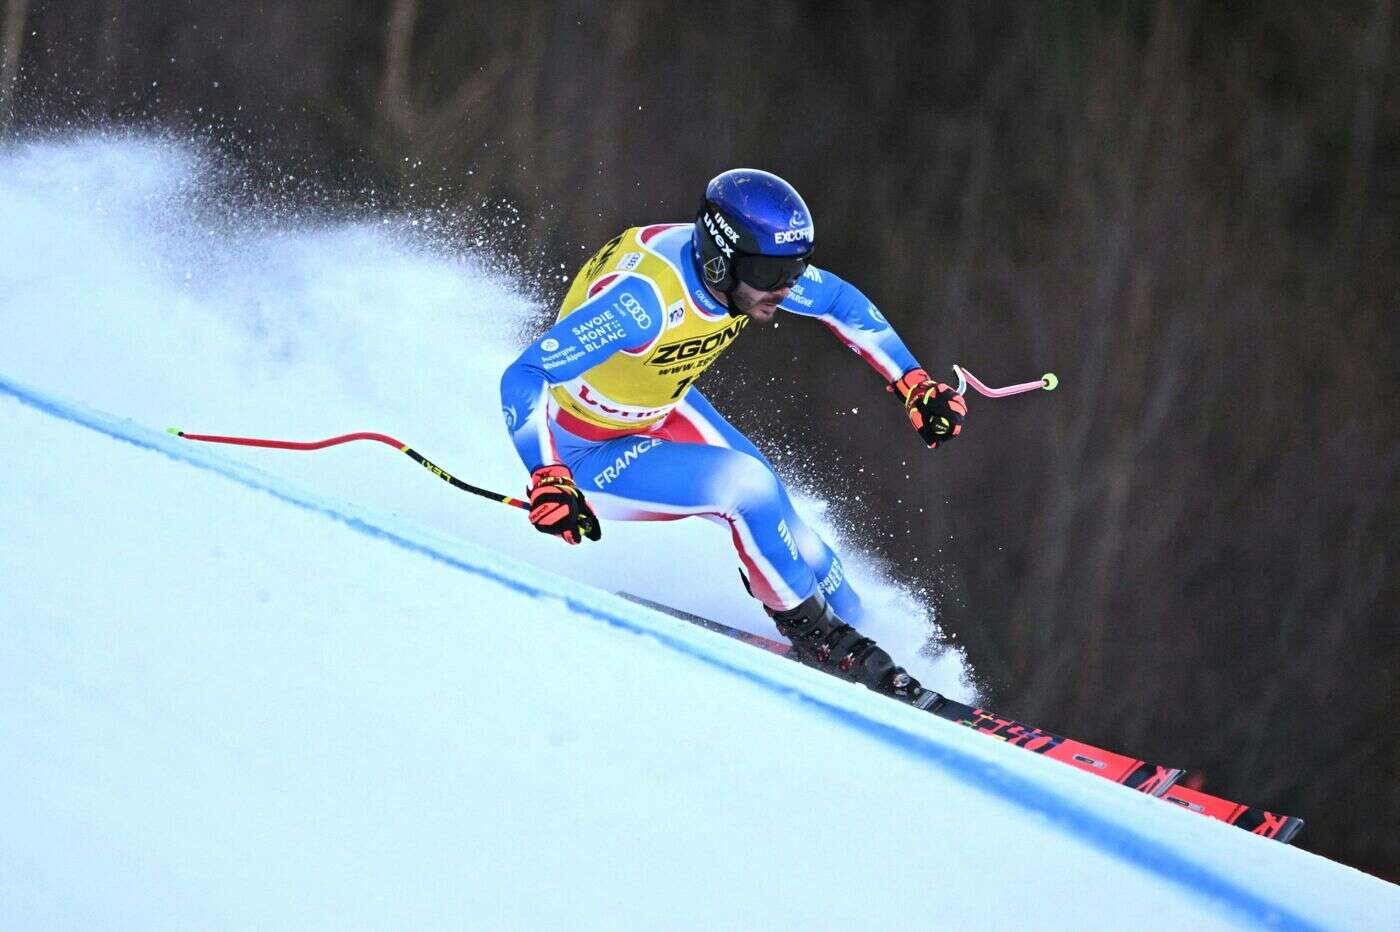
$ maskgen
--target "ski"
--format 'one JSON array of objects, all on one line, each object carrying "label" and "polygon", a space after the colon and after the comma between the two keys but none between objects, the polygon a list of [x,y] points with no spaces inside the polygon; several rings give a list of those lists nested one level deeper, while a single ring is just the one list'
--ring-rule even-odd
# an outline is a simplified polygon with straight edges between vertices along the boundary
[{"label": "ski", "polygon": [[1161,798],[1168,802],[1202,815],[1222,821],[1258,835],[1289,844],[1305,825],[1303,818],[1274,813],[1257,807],[1242,804],[1208,794],[1200,790],[1179,784],[1172,787]]},{"label": "ski", "polygon": [[[1287,844],[1293,840],[1304,825],[1303,820],[1230,801],[1178,784],[1185,772],[1181,769],[1164,767],[1048,732],[936,694],[937,698],[924,708],[936,716],[1013,745],[1042,755],[1194,812]],[[622,591],[620,597],[791,660],[791,645]]]},{"label": "ski", "polygon": [[[936,698],[923,708],[935,715],[1007,743],[1050,758],[1084,771],[1159,798],[1179,780],[1185,771],[1160,766],[1045,731],[935,694]],[[784,657],[790,655],[791,645],[626,593],[618,593],[624,598]]]},{"label": "ski", "polygon": [[1162,798],[1184,774],[1182,769],[1164,767],[1110,751],[1079,741],[1061,736],[941,696],[929,710],[935,715],[1018,747],[1026,749],[1155,797]]}]

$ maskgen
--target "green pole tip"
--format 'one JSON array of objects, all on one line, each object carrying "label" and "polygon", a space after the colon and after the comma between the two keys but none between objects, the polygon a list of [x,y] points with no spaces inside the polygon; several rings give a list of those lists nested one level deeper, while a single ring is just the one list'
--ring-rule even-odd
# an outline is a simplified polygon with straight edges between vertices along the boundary
[{"label": "green pole tip", "polygon": [[179,436],[182,432],[179,428],[173,427],[169,427],[166,432],[174,435]]},{"label": "green pole tip", "polygon": [[1045,391],[1052,391],[1056,389],[1059,383],[1058,377],[1052,371],[1042,376]]}]

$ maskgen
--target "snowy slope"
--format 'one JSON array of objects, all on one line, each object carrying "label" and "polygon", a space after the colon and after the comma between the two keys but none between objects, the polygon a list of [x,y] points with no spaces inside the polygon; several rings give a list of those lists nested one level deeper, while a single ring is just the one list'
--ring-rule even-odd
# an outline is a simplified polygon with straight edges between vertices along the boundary
[{"label": "snowy slope", "polygon": [[[1400,889],[1316,857],[1183,812],[608,595],[626,570],[605,559],[542,569],[535,533],[432,480],[386,449],[240,457],[166,436],[160,426],[310,435],[360,427],[398,430],[437,459],[475,458],[488,485],[517,483],[485,432],[475,444],[457,436],[495,411],[468,387],[509,352],[484,340],[452,366],[434,327],[471,329],[446,308],[491,286],[481,272],[401,253],[369,231],[329,229],[285,251],[248,232],[249,273],[279,279],[240,304],[232,280],[191,297],[179,285],[184,271],[152,259],[170,203],[127,188],[177,179],[187,155],[144,144],[89,142],[0,153],[0,319],[10,337],[0,348],[0,884],[0,928],[754,927],[1387,928],[1400,921]],[[401,327],[431,368],[412,402],[395,399],[417,368],[368,351]],[[390,283],[384,303],[441,305],[417,330],[390,314],[372,323],[365,291]],[[731,572],[721,539],[686,529],[672,545],[714,548],[716,591],[693,607],[709,613],[728,604],[718,586]],[[195,278],[228,268],[243,252],[230,246],[199,262],[187,216],[169,254],[191,260]],[[387,422],[305,426],[304,411],[327,416],[364,411]],[[148,210],[151,228],[120,238],[110,223]],[[352,319],[343,342],[328,349],[335,308]],[[644,593],[666,599],[686,581],[660,579]],[[381,249],[389,268],[357,277]],[[353,241],[342,269],[328,243]],[[247,321],[257,308],[269,311],[261,336]],[[287,357],[265,354],[274,330]]]},{"label": "snowy slope", "polygon": [[[498,388],[501,372],[519,350],[539,309],[482,260],[443,253],[422,230],[432,218],[404,217],[329,223],[284,209],[250,206],[238,176],[195,149],[145,138],[121,136],[23,144],[0,154],[0,374],[158,427],[176,425],[193,432],[313,439],[360,429],[391,433],[471,483],[520,495],[528,478],[504,430]],[[398,514],[590,583],[641,595],[774,635],[771,623],[742,587],[728,533],[708,522],[608,523],[601,545],[549,547],[519,514],[448,491],[388,450],[353,446],[308,455],[230,448],[224,453],[335,496]],[[869,632],[933,688],[967,698],[962,659],[954,653],[937,662],[918,656],[933,626],[922,608],[841,540],[845,523],[864,516],[829,514],[819,494],[798,498],[798,505],[845,553],[848,573],[875,612]],[[779,446],[767,446],[781,470],[801,489],[805,465]],[[637,553],[689,553],[690,559],[637,571]],[[871,398],[885,395],[872,375]]]},{"label": "snowy slope", "polygon": [[0,643],[0,799],[0,928],[372,927],[494,925],[842,927],[1047,925],[1056,927],[1385,926],[1400,914],[1400,890],[1346,868],[1178,810],[483,548],[310,494],[170,437],[0,381],[0,426],[8,439],[0,466],[6,637]]}]

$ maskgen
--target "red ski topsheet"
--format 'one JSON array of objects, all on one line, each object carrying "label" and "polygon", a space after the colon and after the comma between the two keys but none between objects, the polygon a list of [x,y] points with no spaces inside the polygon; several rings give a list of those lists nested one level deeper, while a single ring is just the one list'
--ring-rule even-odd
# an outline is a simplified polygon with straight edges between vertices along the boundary
[{"label": "red ski topsheet", "polygon": [[936,705],[933,710],[935,714],[1014,745],[1035,752],[1156,797],[1161,797],[1183,775],[1180,769],[1162,767],[1075,740],[1066,738],[946,699],[941,706]]},{"label": "red ski topsheet", "polygon": [[[1290,842],[1305,824],[1300,818],[1272,813],[1258,808],[1239,804],[1176,784],[1184,771],[1153,764],[1040,730],[941,696],[928,710],[939,717],[971,728],[989,736],[1046,756],[1198,813],[1284,843]],[[791,645],[626,593],[618,593],[629,600],[782,656],[790,656]]]},{"label": "red ski topsheet", "polygon": [[1252,833],[1287,843],[1300,831],[1304,824],[1301,818],[1274,813],[1261,809],[1213,796],[1202,791],[1179,785],[1171,787],[1162,799],[1190,810],[1244,829]]}]

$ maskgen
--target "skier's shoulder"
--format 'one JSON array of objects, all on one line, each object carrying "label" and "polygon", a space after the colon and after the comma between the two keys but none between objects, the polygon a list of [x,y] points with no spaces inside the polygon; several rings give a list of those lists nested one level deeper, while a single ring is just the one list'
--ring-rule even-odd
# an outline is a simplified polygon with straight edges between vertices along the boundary
[{"label": "skier's shoulder", "polygon": [[641,250],[643,257],[639,267],[659,271],[663,265],[667,272],[680,275],[683,260],[688,254],[693,224],[688,222],[667,222],[633,228],[628,231],[634,244]]},{"label": "skier's shoulder", "polygon": [[822,293],[836,291],[847,284],[847,280],[829,269],[815,265],[809,264],[798,281],[795,287],[800,287],[809,292],[818,292]]},{"label": "skier's shoulder", "polygon": [[839,295],[846,284],[845,280],[828,270],[810,264],[801,277],[792,287],[789,295],[782,304],[790,310],[821,315],[826,311]]},{"label": "skier's shoulder", "polygon": [[622,273],[634,273],[652,280],[658,284],[676,270],[681,252],[678,246],[689,241],[688,231],[691,225],[686,223],[662,223],[628,228],[605,243],[583,267],[581,278],[593,289],[600,280]]}]

